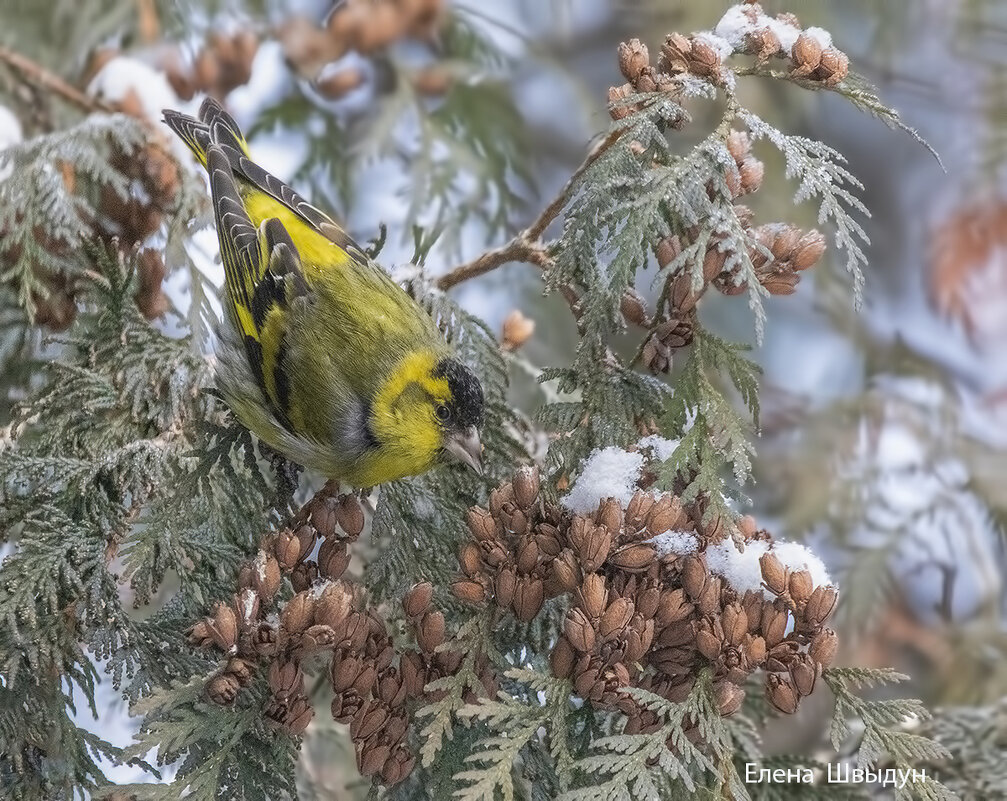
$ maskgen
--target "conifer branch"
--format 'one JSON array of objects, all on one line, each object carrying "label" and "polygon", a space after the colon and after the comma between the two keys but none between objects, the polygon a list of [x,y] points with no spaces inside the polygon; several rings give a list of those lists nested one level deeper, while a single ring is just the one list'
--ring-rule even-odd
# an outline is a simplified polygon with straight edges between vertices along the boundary
[{"label": "conifer branch", "polygon": [[471,261],[454,268],[437,280],[437,287],[441,290],[447,290],[467,280],[480,276],[511,262],[523,262],[547,269],[551,260],[540,238],[560,213],[568,201],[571,193],[586,170],[590,168],[621,135],[622,131],[614,131],[593,147],[579,167],[574,171],[561,190],[532,223],[503,246],[488,251]]},{"label": "conifer branch", "polygon": [[0,46],[0,62],[6,65],[26,81],[57,96],[85,112],[102,111],[110,114],[116,110],[100,99],[85,94],[33,60],[4,46]]}]

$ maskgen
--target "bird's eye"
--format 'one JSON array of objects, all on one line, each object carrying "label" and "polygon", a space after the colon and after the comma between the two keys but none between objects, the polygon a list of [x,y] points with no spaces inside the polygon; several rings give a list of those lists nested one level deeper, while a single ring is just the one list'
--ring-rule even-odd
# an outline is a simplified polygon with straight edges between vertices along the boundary
[{"label": "bird's eye", "polygon": [[447,422],[451,416],[451,410],[445,405],[441,404],[436,406],[435,411],[435,415],[440,422]]}]

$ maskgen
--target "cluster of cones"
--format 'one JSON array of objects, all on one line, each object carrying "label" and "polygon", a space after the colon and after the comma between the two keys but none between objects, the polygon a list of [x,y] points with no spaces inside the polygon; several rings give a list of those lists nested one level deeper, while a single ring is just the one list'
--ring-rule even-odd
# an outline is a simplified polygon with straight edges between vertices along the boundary
[{"label": "cluster of cones", "polygon": [[[628,687],[644,688],[675,702],[685,700],[704,668],[712,673],[719,711],[726,716],[740,709],[749,675],[764,670],[767,699],[781,712],[794,713],[801,697],[809,695],[836,653],[836,634],[825,626],[838,598],[832,585],[814,586],[808,570],[790,571],[770,552],[760,559],[764,590],[739,592],[723,577],[711,571],[704,551],[728,536],[720,518],[704,520],[704,503],[684,503],[673,494],[656,495],[640,490],[625,507],[613,498],[602,501],[591,514],[574,515],[540,496],[537,471],[526,467],[491,495],[489,509],[472,508],[467,519],[472,539],[462,546],[459,557],[463,575],[451,588],[458,598],[472,604],[493,604],[523,620],[532,620],[548,599],[563,596],[570,601],[562,632],[549,658],[555,676],[571,679],[577,695],[604,708],[621,710],[628,718],[628,732],[656,730],[658,720],[623,691]],[[739,536],[744,542],[769,541],[770,535],[745,518]],[[662,534],[695,539],[695,547],[679,554],[662,544]]]},{"label": "cluster of cones", "polygon": [[[209,616],[192,626],[188,639],[193,646],[220,649],[227,661],[206,683],[206,697],[218,704],[231,704],[261,670],[267,678],[271,695],[264,711],[266,718],[292,735],[302,734],[315,714],[305,690],[305,672],[326,661],[332,693],[331,714],[336,721],[348,724],[360,773],[388,785],[399,783],[412,769],[416,759],[407,743],[412,708],[437,699],[437,692],[426,692],[426,684],[458,671],[464,654],[447,646],[445,617],[432,606],[433,588],[428,582],[416,585],[403,598],[403,608],[417,648],[395,647],[385,621],[367,602],[362,587],[342,577],[350,561],[347,549],[364,529],[365,513],[356,495],[339,495],[330,486],[310,500],[288,527],[269,535],[255,559],[248,562],[239,571],[238,590],[230,603],[218,602]],[[495,678],[484,661],[475,665],[489,693],[495,693]],[[274,614],[284,575],[290,580],[294,595]]]},{"label": "cluster of cones", "polygon": [[[300,16],[287,21],[278,32],[286,60],[303,77],[313,80],[316,89],[325,97],[336,99],[361,86],[366,80],[365,73],[358,66],[347,64],[334,71],[325,70],[326,65],[338,60],[351,51],[368,57],[401,40],[431,41],[445,23],[445,0],[348,0],[337,5],[321,28]],[[441,95],[449,89],[453,79],[450,71],[435,62],[409,74],[413,87],[422,94]]]},{"label": "cluster of cones", "polygon": [[[649,49],[638,38],[621,43],[618,48],[618,64],[626,83],[609,89],[609,101],[614,102],[634,94],[664,92],[678,95],[680,88],[677,76],[690,75],[722,85],[727,81],[724,59],[735,53],[755,56],[758,64],[763,64],[774,58],[789,58],[791,77],[832,87],[842,82],[849,73],[849,59],[845,53],[830,44],[825,44],[815,32],[802,30],[798,17],[791,13],[780,13],[773,21],[767,18],[757,3],[747,3],[739,8],[752,26],[736,48],[725,40],[707,33],[695,33],[689,36],[674,32],[666,36],[656,62],[652,65]],[[785,49],[774,27],[766,22],[774,22],[789,27],[796,35],[796,40],[789,50]],[[616,103],[609,111],[614,120],[633,114],[634,107]]]},{"label": "cluster of cones", "polygon": [[[765,172],[764,163],[753,154],[751,139],[746,131],[732,130],[724,142],[731,159],[724,171],[724,182],[734,205],[735,216],[749,237],[748,254],[759,282],[771,295],[793,294],[802,272],[814,266],[826,251],[824,234],[814,229],[804,231],[783,222],[754,226],[752,210],[737,201],[761,188]],[[722,238],[714,236],[709,240],[703,261],[703,281],[697,286],[690,269],[676,269],[662,295],[656,315],[650,315],[642,298],[632,293],[623,300],[622,313],[626,320],[650,330],[639,355],[643,364],[654,373],[668,372],[672,365],[674,351],[692,342],[698,302],[711,284],[726,295],[738,294],[749,290],[736,259],[728,269],[728,250],[722,250]],[[687,72],[721,81],[719,52],[702,33],[689,38],[674,33],[667,38],[656,68],[650,66],[649,50],[637,38],[618,45],[618,63],[629,83],[609,90],[610,113],[616,120],[633,113],[635,108],[617,102],[637,92],[677,91],[676,75]],[[664,270],[700,235],[700,226],[693,226],[680,235],[669,236],[655,246],[658,265]],[[720,190],[711,185],[707,188],[712,197]],[[685,120],[681,118],[670,121],[674,128]],[[817,39],[802,34],[798,42]],[[795,48],[795,52],[804,52],[807,47]]]}]

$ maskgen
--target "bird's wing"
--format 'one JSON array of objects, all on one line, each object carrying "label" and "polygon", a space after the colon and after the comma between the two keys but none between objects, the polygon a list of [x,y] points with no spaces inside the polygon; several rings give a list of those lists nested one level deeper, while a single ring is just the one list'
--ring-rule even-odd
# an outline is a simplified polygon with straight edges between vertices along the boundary
[{"label": "bird's wing", "polygon": [[283,225],[275,218],[264,220],[257,229],[246,212],[236,184],[230,161],[220,146],[211,143],[205,151],[230,310],[237,331],[241,334],[250,366],[257,381],[277,418],[289,427],[289,391],[285,361],[286,346],[284,340],[287,318],[293,304],[309,295],[310,291],[303,273],[297,249]]},{"label": "bird's wing", "polygon": [[[164,121],[190,148],[202,164],[206,165],[206,151],[210,145],[217,145],[226,156],[235,176],[253,190],[241,192],[242,201],[251,220],[256,223],[272,217],[279,219],[300,247],[304,260],[322,267],[340,266],[348,261],[367,267],[373,266],[358,244],[329,216],[300,196],[288,185],[265,170],[251,159],[247,143],[233,118],[213,99],[208,97],[201,106],[198,119],[170,110],[164,110]],[[311,278],[309,273],[306,277],[310,284]]]}]

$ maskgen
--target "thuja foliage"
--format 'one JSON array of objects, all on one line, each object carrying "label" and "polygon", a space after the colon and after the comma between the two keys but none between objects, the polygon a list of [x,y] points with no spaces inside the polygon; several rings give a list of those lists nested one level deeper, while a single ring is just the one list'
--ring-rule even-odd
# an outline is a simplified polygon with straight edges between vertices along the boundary
[{"label": "thuja foliage", "polygon": [[[738,38],[669,36],[655,65],[637,41],[619,49],[625,83],[610,93],[612,124],[557,199],[504,250],[542,268],[543,288],[565,298],[579,334],[572,361],[540,371],[551,400],[540,410],[516,409],[508,393],[513,359],[484,325],[417,271],[404,282],[482,379],[487,398],[485,478],[448,468],[345,503],[368,514],[346,579],[315,584],[310,550],[294,558],[282,581],[267,578],[274,554],[325,527],[326,498],[304,505],[321,477],[304,476],[238,426],[213,389],[213,361],[204,324],[212,292],[190,268],[195,316],[170,315],[170,328],[150,313],[150,260],[95,222],[115,204],[95,205],[103,184],[119,197],[138,189],[116,164],[122,153],[149,153],[154,129],[116,124],[99,114],[0,154],[0,216],[4,311],[29,310],[55,274],[74,277],[58,287],[72,307],[65,334],[42,344],[24,313],[15,326],[31,343],[5,359],[34,366],[0,438],[0,530],[8,547],[0,582],[0,795],[23,799],[108,796],[107,763],[129,762],[153,780],[116,790],[134,798],[260,799],[325,797],[331,791],[385,799],[522,799],[767,798],[779,788],[744,785],[744,762],[763,762],[759,731],[799,699],[782,679],[767,703],[760,688],[746,693],[707,667],[695,671],[680,699],[641,688],[604,687],[605,703],[586,698],[606,681],[578,685],[555,663],[570,596],[512,592],[514,613],[502,612],[504,591],[496,585],[497,609],[467,607],[486,587],[458,581],[458,550],[479,518],[465,515],[549,437],[538,509],[574,541],[578,525],[555,504],[592,451],[629,447],[653,432],[680,442],[651,476],[709,541],[744,537],[733,507],[750,473],[759,373],[742,348],[705,329],[695,309],[708,289],[747,296],[756,332],[767,324],[762,303],[767,294],[787,294],[823,253],[824,236],[776,222],[758,226],[737,199],[759,188],[763,167],[750,148],[763,139],[783,152],[798,202],[815,201],[860,291],[865,238],[855,181],[837,152],[817,142],[780,132],[742,107],[734,86],[741,74],[839,92],[890,121],[897,118],[848,75],[841,52],[767,51],[751,5],[753,27]],[[375,116],[345,115],[306,95],[265,115],[263,126],[302,123],[340,138],[360,129],[410,168],[413,205],[437,198],[433,234],[456,223],[444,216],[467,186],[457,180],[456,161],[477,180],[463,210],[496,232],[509,225],[518,182],[532,175],[517,137],[502,137],[492,118],[517,127],[520,119],[506,85],[468,82],[466,70],[506,69],[507,63],[464,19],[431,2],[438,15],[416,18],[365,54],[403,79]],[[394,650],[401,683],[409,664],[420,664],[430,682],[386,705],[410,725],[399,737],[401,760],[359,731],[375,721],[354,717],[348,690],[334,696],[320,660],[274,661],[270,669],[193,646],[201,640],[235,648],[233,599],[241,566],[245,577],[275,609],[260,629],[294,631],[295,604],[330,600],[381,626],[375,662]],[[855,689],[895,677],[883,672],[830,668],[820,677],[837,699],[832,743],[864,766],[942,766],[948,751],[908,725],[927,716],[915,701],[865,701]],[[128,699],[140,725],[133,747],[119,749],[72,721],[76,697],[98,714],[94,688],[105,680]],[[451,78],[435,85],[388,57],[411,25],[444,25],[438,59]],[[184,192],[171,195],[135,244],[191,233],[201,212]],[[316,140],[303,178],[352,206],[352,180]],[[406,104],[427,144],[419,153],[400,150],[390,132]],[[721,118],[691,145],[680,133],[700,103],[719,103]],[[656,260],[658,300],[650,309],[637,287],[641,271]],[[947,743],[962,739],[963,720],[949,715],[928,730]],[[925,799],[954,797],[933,778],[903,791]],[[802,797],[847,798],[859,791],[815,784]],[[282,33],[288,61],[303,74],[312,62]],[[807,756],[767,758],[763,764],[817,766]],[[297,706],[276,707],[279,689],[297,686]],[[362,771],[376,777],[370,785],[356,779],[349,738]],[[542,241],[551,222],[563,218],[558,239]],[[167,268],[182,268],[186,257],[174,246]],[[768,57],[792,62],[784,73],[766,67]],[[636,341],[628,353],[620,337],[631,325]],[[420,95],[434,87],[444,101],[431,104]],[[220,38],[205,53],[224,59]],[[326,719],[329,705],[350,732]],[[311,36],[337,36],[332,22]],[[172,77],[210,81],[196,71]],[[756,68],[731,63],[755,55]]]}]

